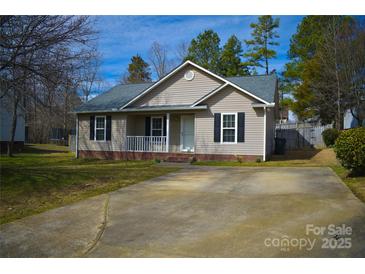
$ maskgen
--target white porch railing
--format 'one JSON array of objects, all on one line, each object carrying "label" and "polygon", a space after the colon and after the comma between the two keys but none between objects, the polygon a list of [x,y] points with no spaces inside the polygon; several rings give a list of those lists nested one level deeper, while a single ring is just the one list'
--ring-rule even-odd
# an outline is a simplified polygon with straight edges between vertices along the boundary
[{"label": "white porch railing", "polygon": [[127,136],[127,151],[146,152],[167,152],[167,145],[166,147],[167,140],[166,136]]}]

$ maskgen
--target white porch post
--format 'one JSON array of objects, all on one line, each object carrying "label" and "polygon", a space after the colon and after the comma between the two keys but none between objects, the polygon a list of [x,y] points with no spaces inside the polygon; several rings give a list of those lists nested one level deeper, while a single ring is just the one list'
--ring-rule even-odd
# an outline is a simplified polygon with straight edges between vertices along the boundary
[{"label": "white porch post", "polygon": [[166,116],[166,152],[169,152],[169,141],[170,137],[169,139],[170,131],[170,113],[167,113]]},{"label": "white porch post", "polygon": [[267,114],[266,116],[267,110],[265,106],[264,108],[264,131],[263,136],[264,134],[263,147],[263,160],[265,163],[266,159],[266,134],[267,134],[266,130],[266,126],[267,120],[266,122]]}]

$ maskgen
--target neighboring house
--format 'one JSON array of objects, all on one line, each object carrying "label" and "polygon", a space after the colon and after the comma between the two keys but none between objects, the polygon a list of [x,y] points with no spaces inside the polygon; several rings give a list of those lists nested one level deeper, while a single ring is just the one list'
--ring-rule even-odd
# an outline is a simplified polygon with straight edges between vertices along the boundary
[{"label": "neighboring house", "polygon": [[278,123],[288,123],[289,121],[289,107],[285,106],[286,107],[282,107],[284,108],[280,110],[279,111]]},{"label": "neighboring house", "polygon": [[[358,124],[358,120],[352,115],[351,110],[346,110],[344,116],[344,129],[354,128],[359,126]],[[362,126],[365,127],[365,120],[363,120]],[[355,114],[356,116],[356,111]]]},{"label": "neighboring house", "polygon": [[[12,114],[9,108],[12,104],[11,103],[11,99],[5,95],[0,100],[0,149],[1,153],[6,153],[8,144],[11,139],[11,133],[10,133],[12,122]],[[14,149],[15,151],[19,151],[23,148],[25,139],[25,112],[23,106],[19,105],[17,112],[18,113],[16,131],[15,130]]]},{"label": "neighboring house", "polygon": [[76,143],[78,156],[117,159],[145,159],[186,160],[193,158],[200,160],[238,160],[255,160],[259,158],[265,161],[273,152],[274,130],[278,102],[277,79],[275,75],[236,77],[223,78],[197,65],[190,61],[186,61],[157,82],[149,83],[119,85],[87,102],[76,109],[77,117],[77,132]]}]

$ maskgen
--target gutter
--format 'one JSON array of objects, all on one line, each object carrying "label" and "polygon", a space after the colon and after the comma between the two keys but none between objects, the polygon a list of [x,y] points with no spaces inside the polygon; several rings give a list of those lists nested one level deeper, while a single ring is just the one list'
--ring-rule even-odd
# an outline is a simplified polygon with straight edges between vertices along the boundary
[{"label": "gutter", "polygon": [[271,107],[275,107],[275,103],[264,104],[258,103],[252,103],[252,105],[251,103],[252,107],[265,107],[263,108]]},{"label": "gutter", "polygon": [[191,107],[190,106],[186,107],[187,106],[182,107],[178,107],[170,108],[166,107],[146,108],[139,108],[119,109],[100,110],[80,111],[74,111],[69,113],[73,113],[79,114],[96,113],[119,113],[138,112],[145,112],[164,111],[169,111],[188,110],[203,110],[207,109],[207,108],[206,104],[201,106],[197,106]]},{"label": "gutter", "polygon": [[267,110],[265,106],[264,109],[264,132],[263,136],[264,134],[263,147],[263,160],[265,163],[266,159],[266,126],[267,114],[266,116]]}]

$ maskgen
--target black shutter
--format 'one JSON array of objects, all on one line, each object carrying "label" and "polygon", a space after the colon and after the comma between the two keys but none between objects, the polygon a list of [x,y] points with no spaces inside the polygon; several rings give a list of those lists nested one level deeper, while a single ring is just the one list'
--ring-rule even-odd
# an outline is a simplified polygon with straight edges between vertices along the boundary
[{"label": "black shutter", "polygon": [[163,136],[166,136],[167,132],[166,125],[167,127],[167,117],[165,116],[163,116]]},{"label": "black shutter", "polygon": [[220,142],[221,140],[221,113],[214,113],[214,142]]},{"label": "black shutter", "polygon": [[111,140],[111,129],[112,125],[111,116],[106,116],[106,139],[107,141]]},{"label": "black shutter", "polygon": [[245,140],[245,113],[243,112],[239,112],[238,115],[238,126],[237,141],[240,142],[244,142]]},{"label": "black shutter", "polygon": [[94,140],[95,126],[95,116],[93,115],[91,116],[90,117],[90,140]]},{"label": "black shutter", "polygon": [[145,117],[145,136],[150,136],[151,134],[151,117]]}]

